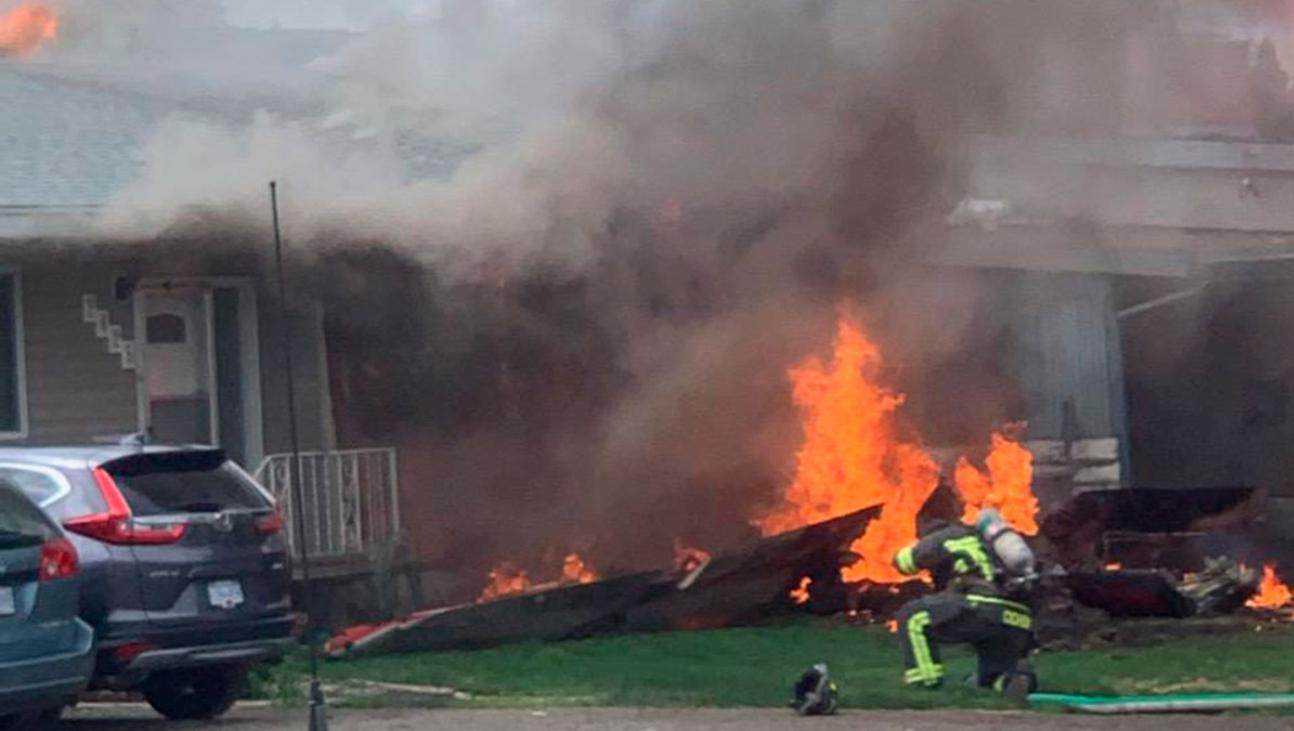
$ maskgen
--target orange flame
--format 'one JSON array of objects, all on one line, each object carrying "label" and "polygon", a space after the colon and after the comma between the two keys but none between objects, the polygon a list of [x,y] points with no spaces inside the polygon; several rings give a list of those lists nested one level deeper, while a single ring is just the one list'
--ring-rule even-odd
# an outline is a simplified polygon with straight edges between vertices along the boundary
[{"label": "orange flame", "polygon": [[1277,609],[1294,605],[1294,592],[1280,580],[1276,573],[1274,565],[1269,563],[1264,566],[1259,592],[1248,600],[1247,606],[1252,608],[1267,609]]},{"label": "orange flame", "polygon": [[1103,567],[1105,571],[1115,572],[1122,570],[1122,564],[1119,562],[1112,562],[1107,564]]},{"label": "orange flame", "polygon": [[711,554],[704,550],[688,546],[675,536],[673,543],[674,551],[674,566],[680,573],[690,573],[711,559]]},{"label": "orange flame", "polygon": [[802,605],[808,602],[810,598],[810,587],[812,583],[812,579],[806,576],[801,579],[797,587],[791,590],[789,594],[790,598],[798,605]]},{"label": "orange flame", "polygon": [[572,553],[566,556],[563,563],[562,580],[567,583],[574,583],[585,584],[594,582],[598,580],[598,574],[576,553]]},{"label": "orange flame", "polygon": [[553,582],[537,584],[533,581],[527,571],[514,562],[503,562],[489,572],[486,586],[478,598],[477,602],[485,602],[525,592],[535,588],[550,588],[562,585],[592,583],[599,580],[599,575],[579,554],[572,552],[563,559],[560,578]]},{"label": "orange flame", "polygon": [[939,469],[935,461],[921,446],[900,440],[897,411],[906,397],[881,385],[876,378],[883,363],[879,348],[867,338],[857,321],[843,307],[829,367],[814,357],[789,370],[795,404],[803,411],[805,443],[797,455],[797,474],[778,507],[755,523],[767,536],[876,506],[883,506],[880,516],[869,524],[865,533],[851,548],[862,560],[841,572],[846,581],[868,580],[884,584],[904,579],[891,564],[893,553],[916,539],[916,516],[938,484]]},{"label": "orange flame", "polygon": [[[894,584],[905,579],[890,562],[895,552],[916,540],[917,516],[939,483],[940,467],[915,437],[901,438],[906,429],[898,412],[906,396],[882,385],[878,379],[884,362],[879,349],[867,336],[848,306],[842,306],[830,365],[813,356],[789,371],[795,403],[803,413],[804,444],[797,454],[797,470],[779,505],[754,523],[767,536],[881,505],[881,513],[850,548],[861,560],[841,571],[843,580]],[[1019,443],[997,432],[986,460],[987,476],[963,459],[956,468],[957,487],[967,505],[965,518],[972,521],[983,507],[995,506],[1020,533],[1037,534],[1037,501],[1031,492],[1033,455]]]},{"label": "orange flame", "polygon": [[992,448],[985,461],[987,474],[962,457],[957,462],[954,475],[956,488],[965,505],[963,522],[974,523],[981,510],[992,507],[999,510],[1004,520],[1023,535],[1036,535],[1039,528],[1037,522],[1038,502],[1031,489],[1033,473],[1033,455],[1018,442],[999,432],[992,435]]},{"label": "orange flame", "polygon": [[897,619],[892,619],[887,622],[887,628],[889,632],[893,634],[897,634],[898,630],[898,623]]},{"label": "orange flame", "polygon": [[503,562],[490,571],[488,575],[488,582],[477,601],[484,602],[527,591],[531,586],[531,581],[527,572],[513,562]]},{"label": "orange flame", "polygon": [[44,43],[56,37],[59,25],[59,18],[54,11],[44,6],[35,4],[28,4],[19,6],[0,17],[0,56],[25,56],[34,52]]}]

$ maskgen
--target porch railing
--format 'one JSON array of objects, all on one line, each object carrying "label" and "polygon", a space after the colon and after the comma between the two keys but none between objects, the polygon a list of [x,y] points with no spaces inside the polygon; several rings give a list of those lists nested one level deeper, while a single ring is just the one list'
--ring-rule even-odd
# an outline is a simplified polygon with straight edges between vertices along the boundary
[{"label": "porch railing", "polygon": [[[390,546],[399,537],[400,523],[396,449],[365,449],[302,453],[296,465],[291,454],[268,455],[255,473],[255,478],[272,493],[284,510],[286,535],[294,555],[301,555],[303,545],[310,557],[333,558],[370,554]],[[294,470],[301,478],[305,536],[299,536],[296,499],[293,488]]]}]

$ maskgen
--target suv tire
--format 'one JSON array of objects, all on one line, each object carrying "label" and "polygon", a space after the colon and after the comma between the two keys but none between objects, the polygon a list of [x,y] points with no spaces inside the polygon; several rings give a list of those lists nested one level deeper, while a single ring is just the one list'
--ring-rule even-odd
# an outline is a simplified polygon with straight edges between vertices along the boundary
[{"label": "suv tire", "polygon": [[154,710],[171,720],[209,720],[221,716],[233,707],[244,687],[247,674],[246,668],[222,666],[168,671],[151,675],[142,688],[145,699]]}]

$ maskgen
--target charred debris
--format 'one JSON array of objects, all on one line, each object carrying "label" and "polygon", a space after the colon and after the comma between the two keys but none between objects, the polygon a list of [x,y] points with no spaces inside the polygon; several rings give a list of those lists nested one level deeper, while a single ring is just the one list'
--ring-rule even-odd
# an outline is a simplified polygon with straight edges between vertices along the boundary
[{"label": "charred debris", "polygon": [[[576,579],[537,586],[505,596],[417,612],[394,621],[352,627],[338,634],[326,646],[331,658],[476,648],[526,641],[562,641],[609,634],[706,629],[767,623],[805,614],[838,617],[852,623],[885,623],[904,602],[929,590],[921,580],[895,584],[843,581],[840,569],[860,559],[849,548],[881,510],[873,508],[756,541],[736,550],[713,557],[703,555],[669,568],[582,582]],[[1081,494],[1048,515],[1036,540],[1047,566],[1040,608],[1040,636],[1048,645],[1147,641],[1151,637],[1294,620],[1288,605],[1264,607],[1261,598],[1270,573],[1256,567],[1269,550],[1262,542],[1262,493],[1251,488],[1108,490]],[[924,523],[940,519],[938,506],[950,503],[936,495],[921,518]]]}]

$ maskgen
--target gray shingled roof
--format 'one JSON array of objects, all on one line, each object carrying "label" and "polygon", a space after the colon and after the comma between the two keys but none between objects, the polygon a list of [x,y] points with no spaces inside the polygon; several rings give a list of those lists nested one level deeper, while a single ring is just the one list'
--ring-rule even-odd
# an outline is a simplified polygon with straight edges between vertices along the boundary
[{"label": "gray shingled roof", "polygon": [[[163,119],[177,111],[227,122],[250,118],[253,109],[267,108],[293,115],[310,113],[303,99],[329,82],[303,68],[311,59],[336,47],[344,40],[344,34],[225,30],[203,36],[203,48],[185,49],[182,64],[171,49],[153,49],[154,59],[135,59],[132,69],[115,69],[92,58],[63,57],[41,62],[0,58],[0,209],[59,208],[101,205],[137,175],[144,146]],[[230,56],[254,61],[264,71],[260,79],[250,79],[235,92],[217,79],[221,60]],[[282,88],[301,92],[296,98],[276,91]]]},{"label": "gray shingled roof", "polygon": [[149,134],[170,111],[165,105],[141,96],[126,95],[104,87],[60,80],[56,77],[29,73],[12,64],[0,64],[0,206],[72,206],[100,204],[134,177],[137,171],[139,150]]}]

